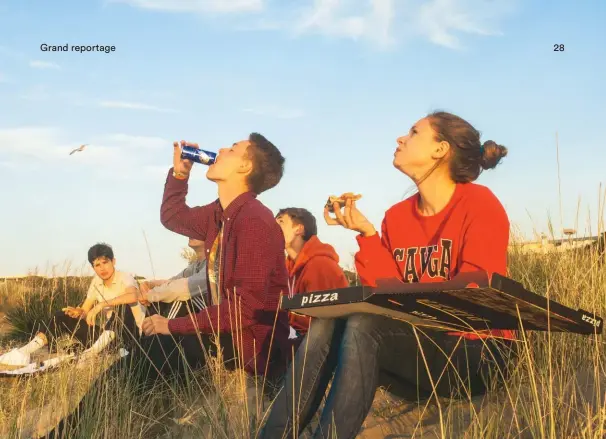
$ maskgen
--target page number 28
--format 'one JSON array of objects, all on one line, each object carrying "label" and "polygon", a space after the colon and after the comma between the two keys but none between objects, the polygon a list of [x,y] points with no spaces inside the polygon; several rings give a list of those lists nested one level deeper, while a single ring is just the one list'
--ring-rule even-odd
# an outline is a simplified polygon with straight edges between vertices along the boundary
[{"label": "page number 28", "polygon": [[565,49],[565,48],[564,44],[554,44],[554,48],[553,51],[564,51]]}]

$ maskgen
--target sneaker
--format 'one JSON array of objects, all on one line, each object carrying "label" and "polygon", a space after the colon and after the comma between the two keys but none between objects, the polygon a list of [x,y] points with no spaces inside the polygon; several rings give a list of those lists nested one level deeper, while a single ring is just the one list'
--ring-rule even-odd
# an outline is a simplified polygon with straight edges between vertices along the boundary
[{"label": "sneaker", "polygon": [[29,365],[31,361],[30,354],[23,353],[17,348],[16,348],[0,356],[0,365],[13,366],[24,366]]},{"label": "sneaker", "polygon": [[60,364],[67,361],[73,357],[73,355],[61,355],[39,362],[32,363],[25,367],[15,370],[8,372],[10,374],[15,375],[19,375],[32,374],[46,371],[46,370],[54,368]]},{"label": "sneaker", "polygon": [[72,354],[66,354],[62,355],[59,355],[55,357],[45,360],[42,364],[41,369],[46,369],[57,365],[61,363],[74,357],[74,355]]},{"label": "sneaker", "polygon": [[35,373],[39,371],[39,364],[35,363],[31,363],[27,365],[28,366],[18,368],[11,370],[0,371],[0,374],[5,375],[30,375]]}]

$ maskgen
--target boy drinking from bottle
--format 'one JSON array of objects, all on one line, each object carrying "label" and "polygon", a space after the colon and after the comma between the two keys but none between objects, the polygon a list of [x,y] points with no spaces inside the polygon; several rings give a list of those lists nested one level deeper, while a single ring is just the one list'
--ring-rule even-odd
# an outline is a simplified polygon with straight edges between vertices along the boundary
[{"label": "boy drinking from bottle", "polygon": [[206,177],[217,185],[218,198],[205,206],[191,207],[186,204],[190,172],[194,163],[181,157],[181,146],[199,146],[188,142],[174,143],[173,166],[168,172],[161,208],[161,222],[170,231],[206,242],[207,260],[208,307],[194,316],[169,319],[156,315],[145,319],[142,326],[144,334],[166,336],[200,333],[204,345],[212,348],[213,340],[223,351],[223,357],[226,362],[239,365],[251,375],[261,375],[273,367],[268,368],[270,353],[279,353],[274,359],[284,360],[273,371],[282,370],[290,350],[288,316],[279,307],[280,294],[288,292],[288,276],[284,262],[284,237],[271,211],[257,199],[258,195],[278,184],[283,174],[284,159],[279,150],[261,134],[253,133],[249,137],[219,151],[215,161],[207,168]]}]

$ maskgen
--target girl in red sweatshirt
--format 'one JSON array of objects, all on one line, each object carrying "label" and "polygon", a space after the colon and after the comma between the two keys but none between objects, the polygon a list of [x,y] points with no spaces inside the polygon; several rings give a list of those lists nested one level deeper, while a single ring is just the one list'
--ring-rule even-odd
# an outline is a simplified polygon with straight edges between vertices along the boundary
[{"label": "girl in red sweatshirt", "polygon": [[[491,141],[480,143],[480,133],[463,119],[445,112],[436,112],[418,121],[407,134],[397,139],[393,166],[414,181],[419,192],[387,210],[381,226],[381,236],[356,206],[355,201],[348,200],[343,213],[335,202],[335,219],[325,210],[327,224],[338,225],[358,232],[357,239],[360,249],[355,258],[357,270],[364,285],[374,285],[378,278],[398,278],[405,282],[432,282],[448,280],[460,272],[482,270],[506,275],[509,222],[503,206],[488,188],[474,183],[482,169],[493,169],[507,153],[506,148]],[[419,392],[430,394],[435,386],[438,395],[447,397],[458,391],[465,395],[483,394],[490,385],[491,367],[484,359],[496,360],[501,370],[504,362],[499,344],[510,346],[515,335],[512,331],[490,331],[479,335],[468,333],[445,333],[419,328],[416,333],[408,323],[373,314],[356,314],[344,319],[313,319],[306,337],[302,342],[263,432],[265,438],[282,437],[284,430],[292,434],[293,401],[297,401],[297,428],[300,433],[317,411],[334,371],[334,379],[314,437],[347,439],[356,437],[372,405],[381,369],[416,387]]]}]

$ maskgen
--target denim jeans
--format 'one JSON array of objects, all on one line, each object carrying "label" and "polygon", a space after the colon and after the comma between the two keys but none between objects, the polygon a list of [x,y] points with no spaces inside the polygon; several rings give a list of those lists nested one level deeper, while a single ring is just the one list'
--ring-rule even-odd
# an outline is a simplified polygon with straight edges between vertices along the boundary
[{"label": "denim jeans", "polygon": [[[309,423],[320,406],[330,380],[334,377],[314,438],[332,438],[347,439],[356,437],[371,407],[379,381],[380,368],[416,387],[422,392],[431,392],[433,388],[439,396],[449,396],[458,391],[472,395],[485,393],[490,364],[482,359],[488,357],[502,364],[501,357],[490,341],[470,340],[422,328],[415,330],[407,323],[381,316],[369,314],[356,314],[344,319],[313,319],[309,331],[299,346],[294,360],[286,374],[284,386],[278,395],[260,437],[266,439],[289,437],[295,427],[301,433]],[[491,353],[487,354],[483,346],[489,347]],[[293,417],[296,424],[293,428]]]}]

